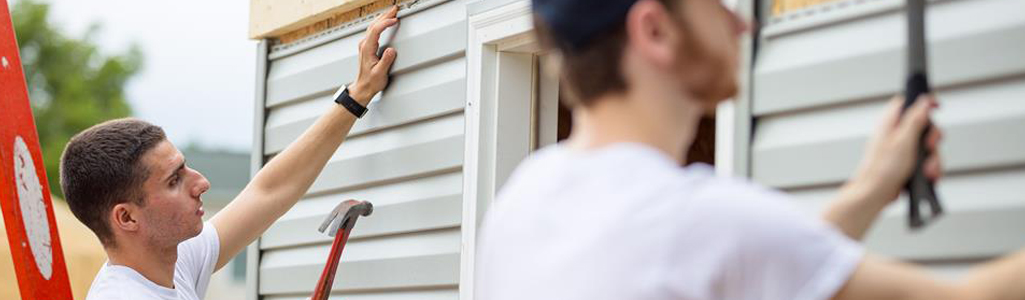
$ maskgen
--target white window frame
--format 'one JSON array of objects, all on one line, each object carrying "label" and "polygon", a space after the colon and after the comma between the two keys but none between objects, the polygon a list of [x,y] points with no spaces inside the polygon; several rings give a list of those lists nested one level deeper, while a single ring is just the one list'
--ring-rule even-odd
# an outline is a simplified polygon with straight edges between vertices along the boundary
[{"label": "white window frame", "polygon": [[[459,293],[462,300],[474,299],[474,283],[477,230],[500,185],[516,165],[533,150],[531,146],[548,144],[555,137],[544,134],[535,137],[538,126],[543,130],[557,126],[557,108],[558,88],[555,79],[539,76],[536,42],[532,34],[533,27],[530,1],[522,0],[502,5],[469,17],[468,22],[466,57],[467,61],[467,101],[465,109],[465,142],[463,172],[463,208],[461,228],[462,237]],[[750,55],[745,54],[740,71],[742,90],[735,101],[722,104],[717,111],[716,164],[720,174],[747,177],[750,133],[750,114],[747,83]],[[752,15],[749,1],[742,1],[737,9],[747,16]],[[750,42],[746,40],[741,53],[750,53]],[[526,97],[532,101],[522,101]]]}]

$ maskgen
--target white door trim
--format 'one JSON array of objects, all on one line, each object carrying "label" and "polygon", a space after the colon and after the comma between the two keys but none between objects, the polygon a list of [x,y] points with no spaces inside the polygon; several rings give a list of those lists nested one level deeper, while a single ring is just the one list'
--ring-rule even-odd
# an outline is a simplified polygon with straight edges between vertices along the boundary
[{"label": "white door trim", "polygon": [[[467,102],[465,108],[465,143],[463,173],[463,202],[460,282],[459,289],[460,299],[466,300],[473,299],[477,229],[485,212],[493,200],[497,187],[498,179],[508,175],[511,161],[517,161],[530,150],[530,101],[513,102],[500,100],[524,96],[516,93],[533,93],[533,75],[525,76],[523,72],[533,72],[533,54],[512,52],[521,49],[530,49],[529,45],[533,43],[531,7],[529,1],[524,0],[507,4],[469,17],[468,21],[466,57],[467,61]],[[504,114],[516,115],[503,119],[497,112],[500,107]],[[524,133],[527,137],[522,143],[508,140],[519,138]],[[525,118],[520,117],[523,113],[527,114]]]}]

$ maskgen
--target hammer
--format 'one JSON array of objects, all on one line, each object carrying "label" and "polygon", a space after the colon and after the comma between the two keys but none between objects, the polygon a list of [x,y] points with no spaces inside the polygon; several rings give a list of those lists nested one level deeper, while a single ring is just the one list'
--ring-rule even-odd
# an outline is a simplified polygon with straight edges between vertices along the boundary
[{"label": "hammer", "polygon": [[[925,16],[926,0],[907,0],[908,37],[907,68],[908,78],[906,83],[904,109],[908,108],[914,104],[919,95],[929,93],[931,89],[927,74],[927,45],[925,35]],[[933,182],[926,177],[922,168],[925,160],[929,153],[926,144],[926,138],[931,126],[931,122],[921,135],[918,148],[915,168],[905,185],[909,198],[909,228],[914,229],[922,228],[927,222],[934,220],[943,214],[943,209],[935,189]],[[931,215],[924,215],[920,212],[919,205],[924,202],[929,204]]]},{"label": "hammer", "polygon": [[[356,221],[359,216],[369,216],[373,210],[373,206],[370,202],[364,201],[359,201],[350,199],[344,201],[338,205],[329,213],[318,230],[334,237],[334,239],[327,262],[315,289],[311,300],[324,300],[328,299],[343,249],[353,227]],[[337,233],[341,230],[341,234]]]}]

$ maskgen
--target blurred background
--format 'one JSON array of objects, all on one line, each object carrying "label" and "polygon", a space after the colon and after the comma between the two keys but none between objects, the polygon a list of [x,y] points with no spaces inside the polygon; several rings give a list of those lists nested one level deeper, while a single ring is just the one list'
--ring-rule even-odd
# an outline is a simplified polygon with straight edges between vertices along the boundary
[{"label": "blurred background", "polygon": [[[115,0],[76,1],[66,0],[10,0],[9,2],[49,181],[54,195],[54,208],[76,299],[83,299],[95,274],[107,258],[93,234],[73,217],[60,195],[58,172],[60,154],[70,137],[89,126],[112,118],[137,117],[163,127],[171,140],[188,158],[191,166],[207,176],[213,187],[204,197],[209,212],[215,212],[233,198],[249,179],[256,43],[247,38],[249,2],[243,0],[221,1],[137,1]],[[214,275],[208,294],[209,299],[244,299],[245,254]],[[4,230],[0,231],[3,246],[0,250],[0,299],[20,299]]]}]

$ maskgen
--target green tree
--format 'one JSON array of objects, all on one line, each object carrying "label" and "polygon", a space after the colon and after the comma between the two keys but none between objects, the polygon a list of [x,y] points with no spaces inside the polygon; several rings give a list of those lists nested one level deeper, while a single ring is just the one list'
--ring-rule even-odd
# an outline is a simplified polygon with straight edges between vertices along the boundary
[{"label": "green tree", "polygon": [[11,13],[41,146],[45,166],[52,193],[63,196],[59,186],[59,168],[60,156],[68,140],[75,134],[97,123],[114,118],[129,116],[132,110],[126,100],[124,88],[129,79],[138,73],[141,67],[142,55],[137,45],[133,45],[126,53],[107,55],[99,51],[93,40],[99,30],[99,25],[93,24],[82,38],[69,37],[49,20],[50,5],[34,0],[20,0],[13,6]]}]

